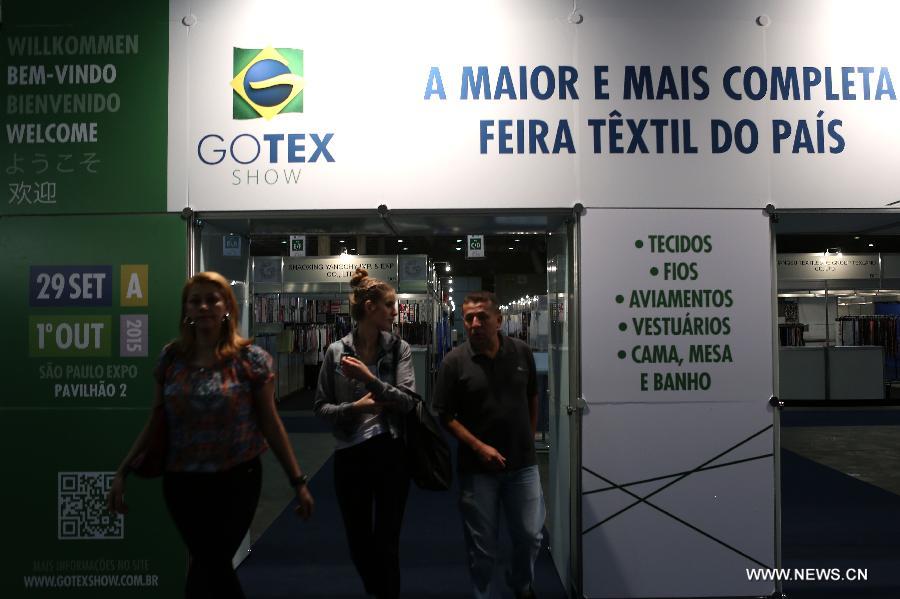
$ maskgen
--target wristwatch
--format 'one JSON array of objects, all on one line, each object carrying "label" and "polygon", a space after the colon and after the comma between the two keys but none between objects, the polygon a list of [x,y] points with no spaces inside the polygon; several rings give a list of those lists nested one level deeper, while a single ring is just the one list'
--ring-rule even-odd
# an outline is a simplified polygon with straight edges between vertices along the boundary
[{"label": "wristwatch", "polygon": [[299,486],[307,485],[309,478],[306,474],[301,474],[301,475],[289,478],[289,482],[290,486],[295,488]]}]

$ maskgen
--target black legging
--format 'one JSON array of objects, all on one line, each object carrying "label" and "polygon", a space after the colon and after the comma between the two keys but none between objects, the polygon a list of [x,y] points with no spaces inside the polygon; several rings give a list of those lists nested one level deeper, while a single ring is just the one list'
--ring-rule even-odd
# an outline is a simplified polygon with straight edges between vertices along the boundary
[{"label": "black legging", "polygon": [[223,472],[209,473],[184,473],[166,472],[163,478],[163,493],[168,510],[191,555],[191,561],[185,587],[185,598],[190,599],[245,599],[239,580],[232,566],[232,559],[250,525],[258,503],[261,487],[261,460],[257,457]]},{"label": "black legging", "polygon": [[335,488],[345,527],[352,558],[367,593],[381,599],[394,599],[400,595],[399,536],[409,487],[409,477],[403,443],[387,434],[381,434],[358,445],[336,451],[334,456]]}]

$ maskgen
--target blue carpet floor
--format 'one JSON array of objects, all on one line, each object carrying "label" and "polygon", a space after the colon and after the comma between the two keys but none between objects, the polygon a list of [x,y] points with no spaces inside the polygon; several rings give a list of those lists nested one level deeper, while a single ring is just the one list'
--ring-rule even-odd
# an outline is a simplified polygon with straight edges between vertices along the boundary
[{"label": "blue carpet floor", "polygon": [[[334,492],[333,465],[331,458],[312,480],[310,488],[317,503],[314,518],[304,524],[293,514],[292,505],[287,507],[255,545],[250,555],[237,570],[248,599],[274,599],[300,597],[329,599],[366,597],[351,561]],[[421,491],[413,485],[409,496],[401,539],[402,596],[408,598],[458,598],[471,597],[461,522],[456,503],[457,489],[439,493]],[[562,599],[566,597],[545,545],[536,567],[535,591],[540,599]],[[513,597],[505,588],[502,597]]]},{"label": "blue carpet floor", "polygon": [[323,419],[310,415],[302,416],[281,416],[286,429],[290,433],[331,433],[331,425]]},{"label": "blue carpet floor", "polygon": [[829,569],[866,568],[869,580],[862,582],[796,582],[785,585],[784,591],[790,599],[840,599],[900,598],[900,497],[894,494],[787,451],[782,451],[782,534],[783,564],[785,568],[810,568]]}]

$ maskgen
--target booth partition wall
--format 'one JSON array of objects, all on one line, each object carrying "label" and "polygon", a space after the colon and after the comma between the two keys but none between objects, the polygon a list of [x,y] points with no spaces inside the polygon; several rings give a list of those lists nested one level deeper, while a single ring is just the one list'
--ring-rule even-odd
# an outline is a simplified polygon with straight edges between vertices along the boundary
[{"label": "booth partition wall", "polygon": [[[776,488],[773,423],[772,309],[770,217],[764,210],[657,210],[588,208],[581,219],[579,267],[581,303],[579,317],[581,364],[579,392],[585,403],[581,423],[581,555],[585,597],[663,597],[677,589],[682,596],[753,596],[771,593],[771,584],[748,578],[744,569],[773,567],[776,562]],[[651,564],[665,564],[666,575],[650,576]]]}]

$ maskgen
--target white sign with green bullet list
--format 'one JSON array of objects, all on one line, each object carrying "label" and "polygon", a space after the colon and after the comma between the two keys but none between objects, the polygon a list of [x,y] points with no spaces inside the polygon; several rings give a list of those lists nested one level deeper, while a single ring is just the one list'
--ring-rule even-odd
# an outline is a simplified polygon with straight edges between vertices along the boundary
[{"label": "white sign with green bullet list", "polygon": [[596,308],[608,314],[611,326],[601,334],[603,348],[595,356],[607,377],[605,387],[620,400],[661,401],[685,399],[727,401],[726,395],[743,394],[752,389],[760,374],[771,371],[770,267],[768,241],[768,222],[760,210],[736,212],[742,222],[751,211],[763,227],[731,227],[717,221],[733,219],[733,214],[708,209],[701,220],[673,210],[670,217],[659,220],[640,210],[632,216],[616,218],[619,222],[596,239],[585,238],[586,246],[595,242],[603,246],[602,253],[584,255],[617,255],[616,261],[605,261],[599,271],[585,276],[602,276],[605,290],[592,297],[608,298]]}]

